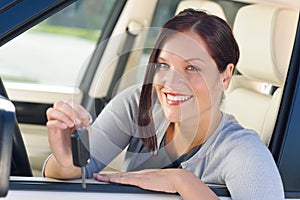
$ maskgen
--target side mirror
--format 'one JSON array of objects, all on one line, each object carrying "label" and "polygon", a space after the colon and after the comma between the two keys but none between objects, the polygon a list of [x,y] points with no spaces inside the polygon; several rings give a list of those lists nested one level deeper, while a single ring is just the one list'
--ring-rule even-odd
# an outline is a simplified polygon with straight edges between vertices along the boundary
[{"label": "side mirror", "polygon": [[15,108],[13,104],[11,102],[0,95],[0,178],[0,197],[4,197],[7,195],[9,187],[9,181],[11,166],[12,149],[13,143],[13,135],[15,131]]}]

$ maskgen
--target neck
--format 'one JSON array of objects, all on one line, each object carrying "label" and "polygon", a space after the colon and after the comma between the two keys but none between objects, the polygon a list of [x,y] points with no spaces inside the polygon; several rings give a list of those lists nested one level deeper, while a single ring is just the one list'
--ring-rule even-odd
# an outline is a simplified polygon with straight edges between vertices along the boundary
[{"label": "neck", "polygon": [[221,114],[220,110],[212,115],[212,112],[201,114],[201,117],[195,120],[195,119],[179,123],[171,123],[168,129],[167,128],[166,139],[167,149],[170,154],[177,157],[185,153],[190,151],[191,149],[204,143],[215,130],[220,122],[222,114]]}]

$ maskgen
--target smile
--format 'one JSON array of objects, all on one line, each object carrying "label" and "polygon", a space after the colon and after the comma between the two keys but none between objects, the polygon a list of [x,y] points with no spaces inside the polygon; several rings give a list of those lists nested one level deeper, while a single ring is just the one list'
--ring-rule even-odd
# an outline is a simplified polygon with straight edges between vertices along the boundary
[{"label": "smile", "polygon": [[167,103],[171,105],[177,105],[179,104],[187,101],[193,97],[192,95],[179,95],[167,93],[165,93],[166,97]]}]

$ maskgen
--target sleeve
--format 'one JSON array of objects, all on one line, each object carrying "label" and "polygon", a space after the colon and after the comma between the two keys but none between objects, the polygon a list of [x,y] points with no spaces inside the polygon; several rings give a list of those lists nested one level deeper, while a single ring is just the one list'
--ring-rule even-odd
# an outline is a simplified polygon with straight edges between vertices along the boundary
[{"label": "sleeve", "polygon": [[53,155],[53,153],[52,153],[49,155],[48,156],[45,160],[42,167],[42,177],[45,178],[45,168],[48,161]]},{"label": "sleeve", "polygon": [[97,173],[110,163],[114,158],[122,152],[129,143],[131,138],[136,132],[135,125],[138,105],[139,93],[140,89],[136,86],[131,86],[133,87],[128,88],[113,98],[107,105],[100,114],[95,121],[92,126],[92,132],[90,138],[90,149],[91,157],[90,161],[86,166],[87,178],[92,178],[93,173]]},{"label": "sleeve", "polygon": [[232,149],[225,159],[225,168],[223,176],[227,187],[230,193],[233,200],[238,200],[242,199],[245,200],[249,199],[280,200],[284,200],[284,193],[282,181],[277,167],[275,163],[271,154],[264,144],[258,138],[248,137],[245,141],[240,143]]}]

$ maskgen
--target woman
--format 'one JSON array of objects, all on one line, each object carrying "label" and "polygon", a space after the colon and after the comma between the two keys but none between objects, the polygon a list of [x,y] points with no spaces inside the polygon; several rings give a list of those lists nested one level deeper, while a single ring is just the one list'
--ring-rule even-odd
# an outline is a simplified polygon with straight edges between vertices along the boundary
[{"label": "woman", "polygon": [[[160,33],[150,58],[142,88],[135,86],[128,88],[109,103],[98,117],[91,127],[90,140],[92,157],[86,167],[87,177],[91,177],[102,169],[128,145],[125,159],[122,166],[124,171],[130,171],[166,168],[159,170],[150,170],[112,175],[94,175],[97,180],[137,185],[147,189],[171,192],[178,192],[186,199],[196,198],[212,199],[217,197],[204,183],[226,184],[233,199],[283,199],[283,187],[277,168],[269,151],[254,131],[245,129],[238,124],[234,117],[221,112],[220,107],[224,92],[228,87],[234,67],[238,61],[239,55],[239,49],[231,30],[227,23],[218,17],[188,8],[171,19],[166,23]],[[80,169],[73,166],[70,145],[70,134],[79,126],[89,126],[89,120],[88,113],[79,105],[70,100],[66,102],[58,102],[47,111],[48,123],[47,122],[49,140],[53,153],[45,164],[45,176],[56,178],[80,178]]]}]

